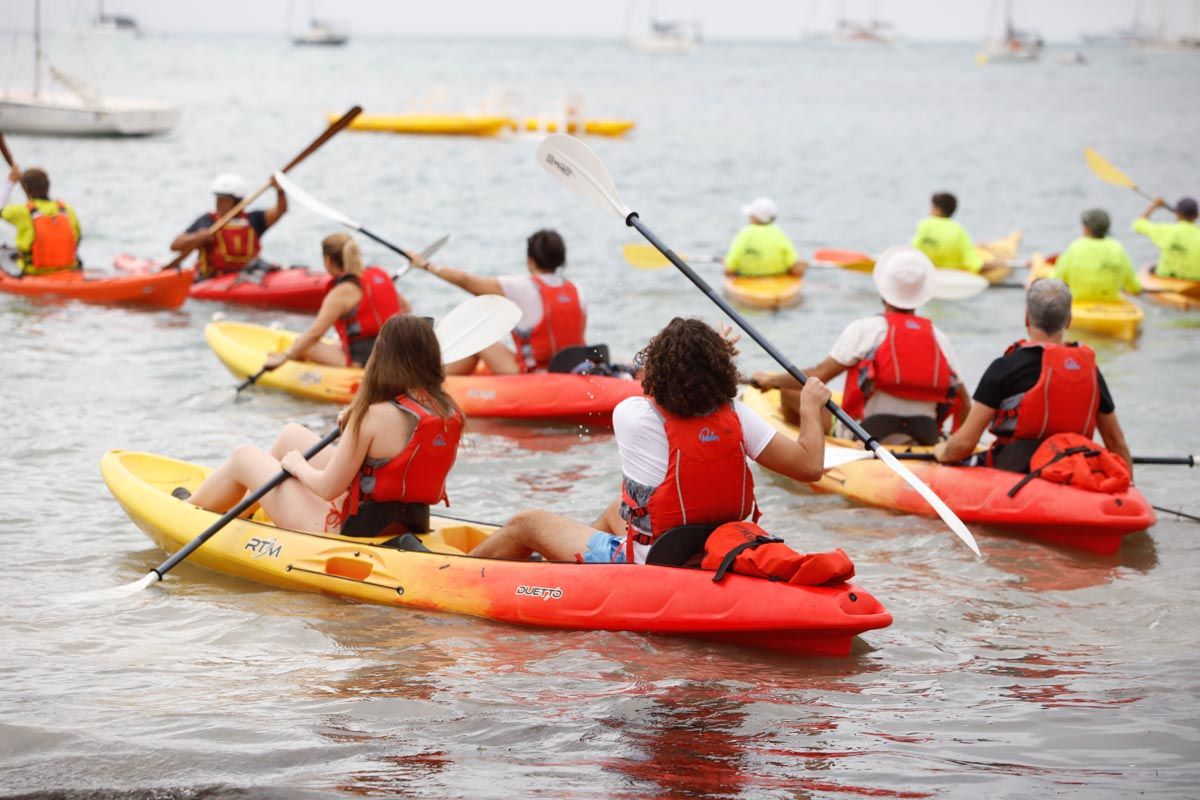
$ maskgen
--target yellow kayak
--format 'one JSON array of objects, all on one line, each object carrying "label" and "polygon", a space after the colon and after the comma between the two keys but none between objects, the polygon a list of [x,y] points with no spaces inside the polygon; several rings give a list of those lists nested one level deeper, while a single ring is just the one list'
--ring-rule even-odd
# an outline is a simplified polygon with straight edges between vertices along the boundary
[{"label": "yellow kayak", "polygon": [[[1115,302],[1093,301],[1072,302],[1072,320],[1069,330],[1073,332],[1085,332],[1132,342],[1140,333],[1145,314],[1140,307],[1131,301],[1123,299]],[[1050,277],[1053,273],[1053,257],[1047,258],[1038,253],[1034,253],[1030,263],[1030,280],[1043,277]]]},{"label": "yellow kayak", "polygon": [[[1023,231],[1015,230],[1006,237],[990,242],[977,245],[976,251],[983,262],[1007,262],[1016,259]],[[858,259],[848,259],[843,261],[835,258],[841,268],[861,272],[872,273],[876,262],[869,255]],[[984,268],[980,274],[992,284],[997,284],[1010,277],[1013,271],[1011,266],[997,265]],[[818,260],[821,253],[844,253],[848,251],[826,251],[818,251]]]},{"label": "yellow kayak", "polygon": [[[1146,296],[1155,302],[1182,310],[1200,310],[1200,298],[1194,294],[1200,287],[1200,281],[1161,277],[1152,272],[1154,265],[1148,265],[1139,270],[1139,279],[1144,289],[1149,290]],[[1180,293],[1187,291],[1191,294]]]},{"label": "yellow kayak", "polygon": [[[511,121],[508,117],[458,114],[361,114],[349,126],[353,130],[425,135],[494,136],[511,127]],[[331,114],[326,117],[333,122],[339,115]]]},{"label": "yellow kayak", "polygon": [[796,305],[801,299],[803,278],[794,275],[787,274],[778,276],[760,277],[724,276],[724,292],[733,301],[749,307],[776,310]]},{"label": "yellow kayak", "polygon": [[[715,584],[709,571],[668,566],[481,559],[467,554],[495,530],[495,526],[450,518],[431,516],[431,532],[418,536],[422,549],[401,549],[399,537],[354,537],[277,528],[260,509],[252,518],[235,520],[194,551],[188,562],[226,574],[290,590],[316,592],[374,604],[444,611],[543,628],[632,631],[697,637],[800,654],[846,655],[856,634],[890,625],[892,618],[880,601],[850,582],[830,587],[795,586],[734,574]],[[159,455],[115,450],[102,456],[100,467],[106,485],[133,522],[167,553],[175,553],[220,517],[170,495],[175,487],[195,490],[210,469]]]},{"label": "yellow kayak", "polygon": [[[588,135],[615,137],[622,136],[635,126],[635,121],[623,119],[584,119],[582,132]],[[523,120],[523,129],[528,132],[535,132],[558,133],[564,126],[563,120],[556,118],[529,117]],[[573,122],[565,123],[565,132],[571,134],[579,133],[579,125]]]}]

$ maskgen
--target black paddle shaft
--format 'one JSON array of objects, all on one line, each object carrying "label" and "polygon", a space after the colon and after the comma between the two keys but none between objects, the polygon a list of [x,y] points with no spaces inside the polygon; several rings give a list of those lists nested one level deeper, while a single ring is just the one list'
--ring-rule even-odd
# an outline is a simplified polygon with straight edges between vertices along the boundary
[{"label": "black paddle shaft", "polygon": [[[658,239],[641,221],[637,213],[632,211],[626,219],[626,224],[634,228],[658,250],[747,334],[757,343],[792,377],[803,385],[807,380],[806,375],[751,325],[722,297],[673,251]],[[831,400],[824,406],[873,452],[882,446],[840,407]]]},{"label": "black paddle shaft", "polygon": [[243,390],[256,383],[259,378],[268,371],[268,368],[264,366],[256,373],[247,377],[244,381],[237,386],[235,391],[240,393]]},{"label": "black paddle shaft", "polygon": [[365,228],[359,227],[359,232],[396,253],[400,255],[411,263],[413,258],[407,251],[393,244],[387,240]]},{"label": "black paddle shaft", "polygon": [[[214,535],[260,500],[269,492],[293,476],[283,469],[269,481],[244,499],[198,536],[152,571],[157,574],[160,581],[164,578],[165,574],[186,558]],[[335,429],[303,454],[306,461],[337,440],[341,433],[340,429]]]}]

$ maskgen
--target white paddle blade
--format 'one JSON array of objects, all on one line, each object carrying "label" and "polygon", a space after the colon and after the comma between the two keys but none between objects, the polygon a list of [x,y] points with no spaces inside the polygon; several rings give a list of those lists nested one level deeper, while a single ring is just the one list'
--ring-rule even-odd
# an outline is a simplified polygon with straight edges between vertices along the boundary
[{"label": "white paddle blade", "polygon": [[310,195],[282,173],[277,171],[274,175],[275,182],[281,187],[288,197],[318,215],[355,230],[359,230],[361,226],[347,216],[316,199]]},{"label": "white paddle blade", "polygon": [[498,295],[482,295],[467,300],[449,312],[436,326],[436,333],[442,352],[443,364],[456,361],[479,352],[511,332],[521,318],[521,310],[514,302]]},{"label": "white paddle blade", "polygon": [[620,199],[612,180],[603,164],[595,153],[578,138],[565,134],[554,134],[547,137],[538,148],[537,159],[544,169],[574,190],[578,194],[588,199],[602,208],[612,211],[624,221],[633,212]]},{"label": "white paddle blade", "polygon": [[871,451],[859,448],[848,448],[826,443],[824,450],[824,462],[823,469],[827,471],[853,462],[875,458]]},{"label": "white paddle blade", "polygon": [[950,301],[962,300],[977,296],[986,290],[990,285],[987,279],[977,274],[962,270],[950,269],[936,269],[934,275],[934,298],[939,300]]},{"label": "white paddle blade", "polygon": [[450,235],[446,234],[441,237],[430,244],[421,252],[421,256],[427,260],[435,254],[448,242]]},{"label": "white paddle blade", "polygon": [[880,447],[873,453],[924,498],[950,528],[972,551],[977,557],[982,555],[973,536],[965,525],[932,489],[915,475],[890,452],[882,447]]}]

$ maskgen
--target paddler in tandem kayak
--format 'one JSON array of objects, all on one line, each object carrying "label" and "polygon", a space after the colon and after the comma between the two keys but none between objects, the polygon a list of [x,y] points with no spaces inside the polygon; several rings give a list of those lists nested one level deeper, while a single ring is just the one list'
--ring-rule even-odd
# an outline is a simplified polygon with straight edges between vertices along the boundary
[{"label": "paddler in tandem kayak", "polygon": [[439,344],[429,320],[411,315],[395,315],[384,324],[363,374],[362,383],[351,405],[339,415],[341,441],[306,461],[301,453],[320,440],[317,434],[293,422],[284,427],[269,450],[242,444],[189,497],[179,488],[174,495],[214,512],[225,512],[241,500],[250,489],[262,485],[283,468],[293,476],[263,497],[262,506],[277,526],[293,530],[373,536],[390,527],[416,533],[427,530],[428,506],[446,500],[445,481],[455,461],[464,417],[443,387],[444,375]]},{"label": "paddler in tandem kayak", "polygon": [[171,250],[181,253],[195,248],[199,254],[197,276],[199,280],[242,271],[260,264],[261,238],[288,210],[287,195],[276,185],[276,205],[266,210],[242,211],[216,233],[210,236],[207,229],[242,200],[248,192],[247,182],[241,176],[225,172],[214,179],[212,189],[215,199],[215,210],[201,215],[182,233],[171,242]]},{"label": "paddler in tandem kayak", "polygon": [[[0,217],[16,227],[17,264],[22,274],[39,275],[80,268],[77,248],[81,237],[81,227],[73,207],[60,200],[50,200],[50,182],[48,174],[40,168],[30,168],[23,172],[13,165],[0,198]],[[25,203],[9,203],[13,190],[18,183],[22,185],[26,196]]]},{"label": "paddler in tandem kayak", "polygon": [[591,526],[542,510],[523,510],[470,553],[476,557],[524,559],[534,552],[554,561],[643,563],[654,540],[669,529],[686,523],[718,525],[758,516],[747,456],[768,469],[804,482],[821,478],[824,455],[821,410],[831,393],[819,379],[811,379],[802,390],[800,435],[793,442],[736,399],[738,387],[737,350],[729,339],[699,320],[675,318],[649,342],[637,358],[643,367],[642,384],[646,396],[624,399],[613,411],[613,426],[622,472],[622,498],[613,502]]},{"label": "paddler in tandem kayak", "polygon": [[581,290],[560,273],[566,261],[565,242],[555,230],[542,229],[528,237],[526,257],[527,274],[494,277],[474,274],[467,271],[429,262],[418,255],[413,256],[412,264],[474,295],[503,295],[520,306],[522,316],[513,332],[516,353],[497,342],[477,354],[447,365],[446,372],[451,375],[465,375],[473,373],[481,359],[493,374],[515,374],[547,370],[555,354],[568,348],[585,345],[586,305]]},{"label": "paddler in tandem kayak", "polygon": [[1152,223],[1149,218],[1156,209],[1168,207],[1161,197],[1155,200],[1132,225],[1133,230],[1148,237],[1160,251],[1159,259],[1153,270],[1154,274],[1161,277],[1200,281],[1200,230],[1197,226],[1198,206],[1197,201],[1190,197],[1180,198],[1175,207],[1176,222],[1172,223]]},{"label": "paddler in tandem kayak", "polygon": [[726,274],[747,277],[768,277],[789,274],[803,276],[808,264],[799,259],[795,247],[787,235],[775,223],[778,213],[775,203],[767,197],[759,197],[743,208],[742,213],[749,218],[749,223],[738,232],[730,246],[724,260]]},{"label": "paddler in tandem kayak", "polygon": [[1111,221],[1107,212],[1099,208],[1086,210],[1081,217],[1083,236],[1074,240],[1056,259],[1053,277],[1065,282],[1075,302],[1116,302],[1120,300],[1122,290],[1134,294],[1140,293],[1141,286],[1129,256],[1121,242],[1109,236]]},{"label": "paddler in tandem kayak", "polygon": [[1132,469],[1131,458],[1109,389],[1095,362],[1095,353],[1085,345],[1064,342],[1064,333],[1071,322],[1071,292],[1061,280],[1045,278],[1034,281],[1027,291],[1025,323],[1029,337],[1015,343],[986,369],[974,394],[974,405],[964,424],[945,442],[936,445],[934,452],[938,461],[951,464],[971,458],[984,431],[988,429],[997,437],[989,450],[974,459],[977,463],[1014,472],[1030,472],[1030,459],[1044,440],[1059,433],[1075,434],[1090,439],[1097,429],[1109,451],[1120,457]]},{"label": "paddler in tandem kayak", "polygon": [[[288,351],[268,354],[263,366],[271,371],[289,360],[306,361],[337,366],[362,366],[366,363],[383,324],[395,314],[408,313],[412,308],[405,297],[396,290],[392,277],[379,267],[364,267],[358,245],[347,233],[335,233],[322,240],[321,250],[325,269],[333,278],[314,320],[310,327],[293,341]],[[331,326],[336,329],[341,344],[335,346],[321,340]]]},{"label": "paddler in tandem kayak", "polygon": [[[882,443],[932,445],[941,438],[942,424],[952,416],[956,427],[965,418],[972,402],[958,376],[960,372],[949,338],[932,323],[915,312],[933,298],[935,267],[921,251],[909,246],[896,246],[882,253],[872,274],[883,303],[883,313],[853,321],[844,329],[823,361],[803,372],[826,383],[847,372],[843,409]],[[781,389],[781,409],[785,418],[794,423],[799,418],[801,385],[787,373],[758,372],[751,379],[758,387]],[[837,434],[840,438],[852,438],[839,424]],[[824,429],[833,421],[827,415]]]}]

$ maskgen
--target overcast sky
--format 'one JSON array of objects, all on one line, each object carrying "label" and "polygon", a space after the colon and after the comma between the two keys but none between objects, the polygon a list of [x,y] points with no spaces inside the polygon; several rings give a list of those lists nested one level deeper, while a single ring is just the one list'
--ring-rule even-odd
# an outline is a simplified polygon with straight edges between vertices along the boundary
[{"label": "overcast sky", "polygon": [[[1002,27],[1002,0],[713,0],[638,2],[619,0],[438,0],[434,2],[407,0],[210,0],[186,3],[181,0],[108,0],[105,11],[132,15],[148,30],[167,33],[278,33],[284,30],[291,9],[297,22],[312,12],[346,22],[354,34],[399,35],[614,38],[624,35],[631,23],[645,22],[653,6],[661,18],[697,19],[709,39],[790,39],[805,31],[829,30],[842,9],[847,17],[865,19],[875,15],[893,23],[905,39],[977,40]],[[1200,0],[1014,0],[1014,17],[1019,27],[1036,30],[1052,40],[1075,40],[1081,31],[1104,31],[1131,24],[1139,7],[1143,23],[1156,29],[1162,16],[1170,33],[1200,33],[1196,28]],[[81,27],[95,13],[99,3],[83,0],[43,0],[44,24],[53,31]],[[10,34],[32,27],[32,0],[0,0],[0,30]]]}]

